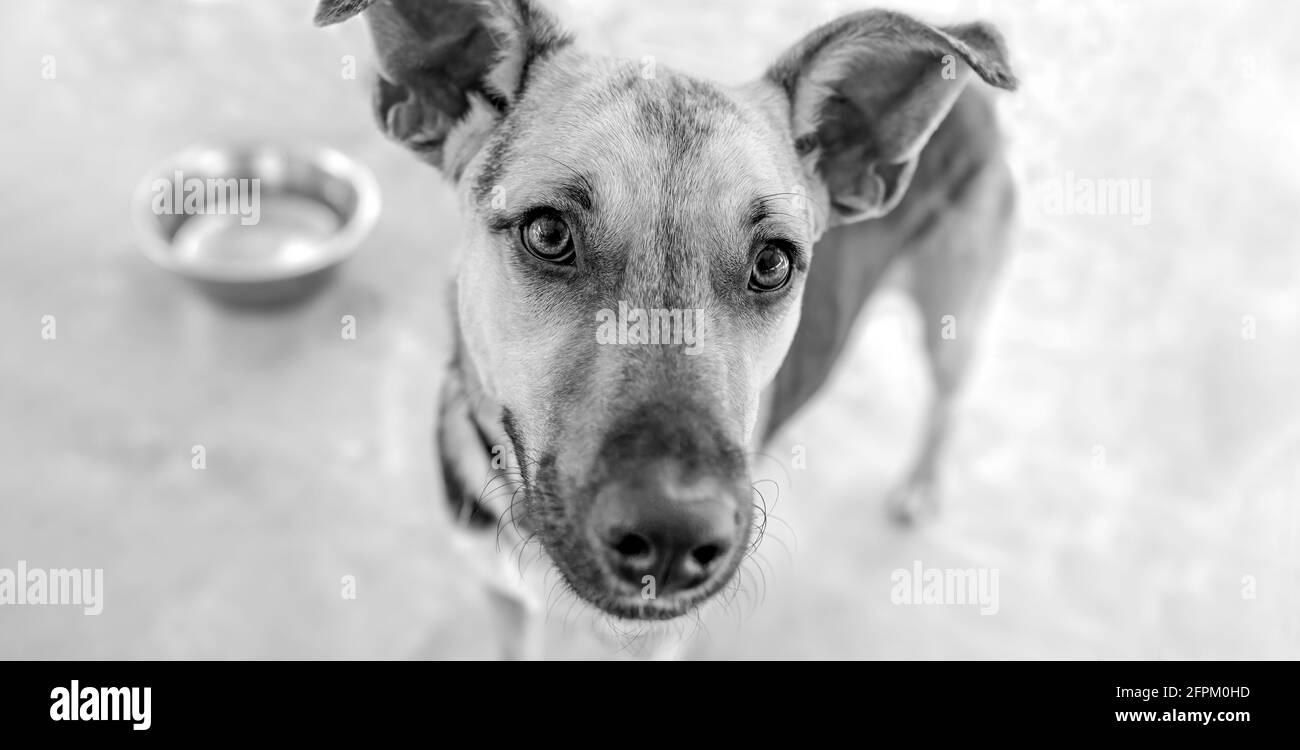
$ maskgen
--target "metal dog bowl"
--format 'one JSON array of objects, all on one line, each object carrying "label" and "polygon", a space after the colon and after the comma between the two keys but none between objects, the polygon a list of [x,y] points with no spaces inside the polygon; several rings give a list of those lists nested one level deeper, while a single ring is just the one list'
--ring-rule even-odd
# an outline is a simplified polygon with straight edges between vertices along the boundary
[{"label": "metal dog bowl", "polygon": [[353,254],[371,229],[379,213],[380,198],[375,178],[363,165],[332,149],[265,146],[240,147],[194,146],[174,155],[144,178],[134,193],[132,212],[144,254],[156,264],[191,281],[216,300],[228,304],[262,306],[284,304],[303,299],[327,284],[339,264]]}]

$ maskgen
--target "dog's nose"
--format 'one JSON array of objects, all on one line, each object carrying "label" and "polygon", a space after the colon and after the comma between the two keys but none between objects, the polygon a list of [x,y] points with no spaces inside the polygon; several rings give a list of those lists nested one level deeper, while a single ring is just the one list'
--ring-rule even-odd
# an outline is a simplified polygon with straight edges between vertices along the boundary
[{"label": "dog's nose", "polygon": [[[638,481],[620,481],[606,486],[597,495],[593,515],[593,529],[609,566],[618,578],[645,593],[650,590],[658,596],[689,590],[707,582],[715,571],[725,568],[738,541],[741,516],[734,493],[725,482],[709,477],[686,482],[643,477]],[[646,587],[650,582],[645,576],[653,576],[653,587]]]}]

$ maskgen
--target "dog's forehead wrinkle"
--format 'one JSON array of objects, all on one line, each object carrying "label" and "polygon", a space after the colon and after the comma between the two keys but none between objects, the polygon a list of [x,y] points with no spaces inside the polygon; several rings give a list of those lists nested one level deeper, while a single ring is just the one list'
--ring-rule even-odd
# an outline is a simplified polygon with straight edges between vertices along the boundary
[{"label": "dog's forehead wrinkle", "polygon": [[641,195],[645,213],[655,218],[642,244],[629,262],[628,278],[631,296],[652,299],[666,307],[681,308],[702,307],[711,297],[710,268],[719,259],[745,252],[745,238],[735,231],[748,229],[749,202],[757,183],[772,183],[772,161],[766,158],[752,133],[752,118],[721,88],[700,80],[670,74],[634,88],[637,105],[636,133],[647,147],[644,168],[630,175],[639,183],[627,187]]},{"label": "dog's forehead wrinkle", "polygon": [[[778,175],[783,188],[792,187],[796,177],[773,147],[783,136],[772,127],[768,116],[745,89],[730,89],[661,67],[652,78],[643,78],[636,63],[583,56],[567,50],[544,62],[531,88],[494,135],[477,182],[480,195],[510,173],[527,171],[530,178],[537,178],[536,165],[520,163],[524,154],[546,154],[557,160],[555,170],[573,169],[637,181],[627,192],[635,196],[664,191],[669,179],[713,173],[718,166],[744,164]],[[743,186],[744,179],[732,179],[701,187],[699,197],[711,196],[719,187]]]}]

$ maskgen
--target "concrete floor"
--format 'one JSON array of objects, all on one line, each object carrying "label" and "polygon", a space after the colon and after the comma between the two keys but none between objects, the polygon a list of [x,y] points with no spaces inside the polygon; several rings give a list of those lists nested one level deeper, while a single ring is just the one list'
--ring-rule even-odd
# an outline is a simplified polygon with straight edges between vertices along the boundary
[{"label": "concrete floor", "polygon": [[[368,108],[369,48],[360,24],[314,31],[308,2],[9,2],[0,12],[0,165],[0,565],[104,568],[105,609],[97,618],[68,607],[0,607],[0,658],[466,658],[495,656],[484,575],[490,550],[453,532],[439,501],[429,428],[447,341],[443,293],[460,224],[449,188],[373,129]],[[898,293],[882,294],[829,390],[781,436],[756,471],[781,487],[775,520],[738,600],[682,627],[696,634],[687,653],[704,658],[1300,658],[1300,256],[1290,219],[1300,201],[1300,105],[1292,94],[1300,9],[1276,2],[933,2],[901,5],[928,20],[992,19],[1005,31],[1025,86],[1003,103],[1025,196],[1018,254],[1006,273],[991,336],[959,417],[941,519],[907,533],[887,524],[881,498],[905,464],[925,395],[914,313]],[[271,315],[232,313],[212,305],[141,258],[126,211],[131,190],[147,168],[193,140],[321,141],[356,155],[379,175],[385,207],[375,232],[335,286],[303,307]],[[832,0],[668,0],[656,4],[556,2],[557,12],[594,48],[733,80],[748,77],[807,28],[860,5]],[[919,560],[929,567],[998,568],[1001,611],[891,605],[890,572]],[[1152,222],[1136,227],[1125,217],[1056,216],[1044,209],[1042,187],[1065,176],[1151,179]],[[555,656],[608,659],[629,652],[562,598],[548,600],[547,652]],[[361,60],[356,81],[339,75],[345,54]],[[341,316],[356,316],[357,339],[340,337]],[[357,577],[357,599],[339,596],[343,575]],[[207,469],[191,468],[192,446],[206,447]],[[57,339],[41,339],[44,315],[57,318]],[[806,451],[807,469],[789,468],[796,445]],[[53,54],[58,77],[41,78],[44,56]],[[1243,597],[1243,576],[1255,577],[1255,598]],[[1255,338],[1242,337],[1244,315],[1254,320]]]}]

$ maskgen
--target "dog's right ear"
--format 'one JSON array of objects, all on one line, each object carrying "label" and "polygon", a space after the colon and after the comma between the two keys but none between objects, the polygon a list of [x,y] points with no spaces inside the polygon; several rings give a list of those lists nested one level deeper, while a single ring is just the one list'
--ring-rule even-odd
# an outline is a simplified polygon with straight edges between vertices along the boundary
[{"label": "dog's right ear", "polygon": [[[531,0],[321,0],[313,20],[320,27],[343,21],[364,12],[379,59],[380,74],[373,97],[374,114],[388,135],[455,179],[475,149],[449,147],[448,139],[454,128],[472,113],[490,128],[522,95],[531,65],[571,43],[571,37],[560,30],[554,19]],[[477,143],[487,134],[483,132],[456,139],[458,143]]]}]

